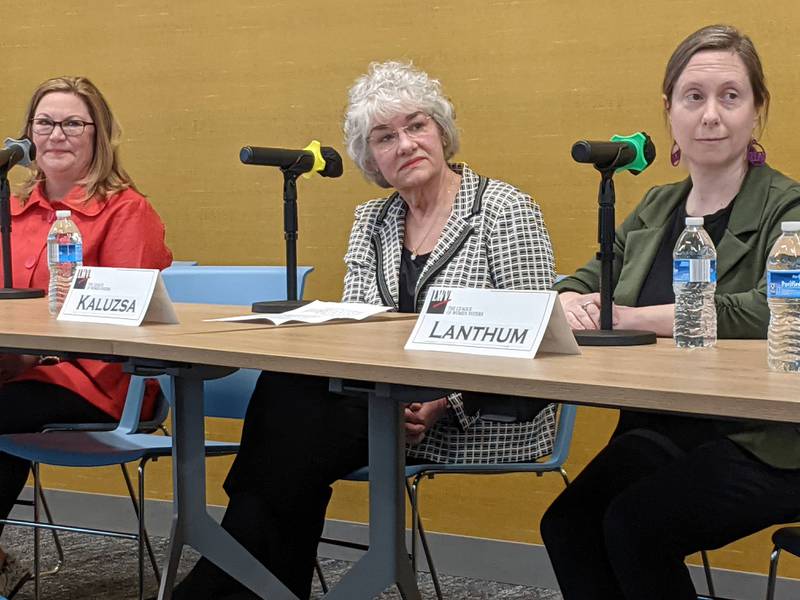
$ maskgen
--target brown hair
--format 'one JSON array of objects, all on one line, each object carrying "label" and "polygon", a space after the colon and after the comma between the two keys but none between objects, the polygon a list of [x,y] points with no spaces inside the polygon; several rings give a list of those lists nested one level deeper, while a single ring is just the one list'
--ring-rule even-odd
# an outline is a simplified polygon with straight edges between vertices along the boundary
[{"label": "brown hair", "polygon": [[770,102],[770,94],[767,87],[761,62],[752,40],[732,26],[718,24],[704,27],[691,34],[679,44],[668,61],[662,85],[662,91],[666,99],[667,107],[671,105],[673,91],[676,83],[691,58],[698,52],[709,50],[729,50],[740,57],[746,68],[753,91],[755,107],[759,111],[761,128],[765,126]]},{"label": "brown hair", "polygon": [[[121,133],[121,129],[106,100],[96,86],[88,79],[84,77],[63,76],[50,79],[39,85],[31,97],[21,135],[32,139],[31,123],[38,105],[45,95],[55,92],[65,92],[74,94],[83,100],[87,107],[95,130],[93,158],[86,176],[78,183],[85,186],[87,200],[97,195],[103,200],[128,188],[136,189],[133,181],[121,166],[117,150]],[[31,167],[32,173],[30,178],[21,186],[20,197],[24,203],[38,184],[46,179],[45,175],[34,163]]]}]

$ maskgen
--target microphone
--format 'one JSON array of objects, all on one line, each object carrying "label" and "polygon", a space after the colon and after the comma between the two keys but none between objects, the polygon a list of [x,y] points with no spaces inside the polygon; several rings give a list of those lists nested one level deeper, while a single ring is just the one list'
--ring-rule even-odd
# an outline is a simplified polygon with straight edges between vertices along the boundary
[{"label": "microphone", "polygon": [[0,169],[8,170],[18,163],[24,166],[29,166],[35,157],[36,151],[35,147],[31,141],[25,138],[18,140],[11,138],[4,139],[4,148],[0,150]]},{"label": "microphone", "polygon": [[648,135],[643,132],[637,132],[628,136],[613,135],[610,141],[592,141],[580,140],[572,146],[571,155],[576,162],[593,164],[596,168],[602,171],[614,168],[618,172],[628,169],[633,175],[637,175],[647,168],[655,160],[656,152],[654,144]]},{"label": "microphone", "polygon": [[284,171],[288,171],[310,177],[310,172],[318,172],[321,176],[334,178],[343,175],[343,166],[341,157],[333,147],[321,147],[319,142],[315,140],[302,150],[291,150],[276,148],[245,146],[240,151],[240,159],[242,163],[247,164],[265,166],[275,166]]}]

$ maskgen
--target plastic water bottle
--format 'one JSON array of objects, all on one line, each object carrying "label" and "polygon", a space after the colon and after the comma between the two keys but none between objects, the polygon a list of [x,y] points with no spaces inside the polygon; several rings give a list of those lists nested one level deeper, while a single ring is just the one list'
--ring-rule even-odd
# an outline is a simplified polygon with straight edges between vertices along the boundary
[{"label": "plastic water bottle", "polygon": [[679,238],[673,253],[673,288],[675,296],[675,308],[673,333],[676,345],[682,348],[710,347],[715,345],[717,337],[717,323],[714,297],[716,286],[716,250],[710,237],[703,227],[704,217],[686,217],[686,227]]},{"label": "plastic water bottle", "polygon": [[49,313],[56,316],[61,308],[77,269],[82,265],[82,238],[74,222],[70,219],[71,211],[67,210],[60,210],[55,212],[57,218],[50,229],[47,240],[48,264],[50,272],[49,293]]},{"label": "plastic water bottle", "polygon": [[800,372],[800,222],[782,222],[782,234],[772,248],[767,263],[767,293],[770,316],[768,332],[768,364],[771,370],[780,371]]}]

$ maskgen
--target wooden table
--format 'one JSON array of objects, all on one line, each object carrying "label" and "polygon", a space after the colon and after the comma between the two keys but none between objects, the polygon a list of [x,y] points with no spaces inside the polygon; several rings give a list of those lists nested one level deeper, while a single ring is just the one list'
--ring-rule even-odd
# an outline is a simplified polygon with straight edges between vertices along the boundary
[{"label": "wooden table", "polygon": [[721,340],[714,350],[677,350],[671,340],[660,340],[656,346],[584,348],[582,356],[542,355],[533,360],[496,358],[431,352],[406,352],[402,348],[413,326],[413,320],[399,318],[318,326],[281,326],[234,323],[204,323],[201,318],[237,314],[242,308],[177,305],[181,325],[148,325],[138,328],[56,322],[48,317],[43,299],[0,302],[0,348],[101,355],[128,359],[134,369],[154,365],[176,376],[176,398],[173,415],[174,439],[174,514],[170,553],[158,598],[169,599],[177,562],[184,543],[192,546],[264,597],[287,600],[296,598],[208,516],[205,505],[204,434],[201,396],[203,379],[226,373],[226,368],[241,367],[376,382],[370,393],[370,550],[327,596],[333,599],[371,598],[395,582],[407,600],[421,598],[406,555],[404,540],[404,439],[401,400],[408,398],[409,386],[501,393],[618,408],[632,408],[727,417],[800,422],[796,375],[768,372],[764,340]]}]

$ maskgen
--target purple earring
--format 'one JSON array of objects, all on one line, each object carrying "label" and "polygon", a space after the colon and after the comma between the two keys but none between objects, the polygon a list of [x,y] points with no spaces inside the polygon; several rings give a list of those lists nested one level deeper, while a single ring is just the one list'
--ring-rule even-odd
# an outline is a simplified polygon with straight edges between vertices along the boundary
[{"label": "purple earring", "polygon": [[670,161],[673,167],[677,167],[679,165],[681,158],[681,151],[676,142],[674,140],[671,150],[670,157]]},{"label": "purple earring", "polygon": [[763,166],[766,161],[766,152],[762,145],[754,138],[753,138],[747,148],[747,159],[750,165],[755,166]]}]

